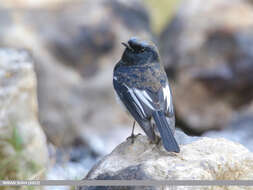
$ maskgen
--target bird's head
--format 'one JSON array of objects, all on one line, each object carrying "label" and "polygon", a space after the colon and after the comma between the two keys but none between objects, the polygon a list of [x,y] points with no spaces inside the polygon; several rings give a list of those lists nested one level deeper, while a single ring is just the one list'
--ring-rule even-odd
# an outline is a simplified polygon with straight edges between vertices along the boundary
[{"label": "bird's head", "polygon": [[159,62],[159,55],[158,50],[155,45],[147,43],[136,38],[132,38],[126,43],[122,42],[122,43],[126,48],[122,56],[122,60],[125,64],[130,65],[142,65],[153,62]]}]

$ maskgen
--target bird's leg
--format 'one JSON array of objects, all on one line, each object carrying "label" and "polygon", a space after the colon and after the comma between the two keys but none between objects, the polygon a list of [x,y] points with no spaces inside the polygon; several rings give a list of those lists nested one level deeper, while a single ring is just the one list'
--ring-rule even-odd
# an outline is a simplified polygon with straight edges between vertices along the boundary
[{"label": "bird's leg", "polygon": [[127,141],[130,137],[132,145],[134,142],[134,138],[139,135],[141,134],[135,135],[134,136],[135,122],[134,120],[133,124],[131,136],[130,135],[127,139]]},{"label": "bird's leg", "polygon": [[130,137],[132,141],[131,141],[133,145],[134,141],[134,137],[135,138],[134,134],[135,122],[134,120],[132,130],[131,137]]},{"label": "bird's leg", "polygon": [[[155,144],[158,145],[159,145],[160,141],[161,143],[161,138],[159,136],[155,135]],[[155,124],[153,124],[153,130],[155,130]]]},{"label": "bird's leg", "polygon": [[135,124],[135,120],[133,123],[132,132],[131,136],[134,136],[134,132]]},{"label": "bird's leg", "polygon": [[161,138],[158,136],[156,136],[156,138],[155,142],[156,140],[155,144],[158,145],[159,145],[160,141],[161,143]]}]

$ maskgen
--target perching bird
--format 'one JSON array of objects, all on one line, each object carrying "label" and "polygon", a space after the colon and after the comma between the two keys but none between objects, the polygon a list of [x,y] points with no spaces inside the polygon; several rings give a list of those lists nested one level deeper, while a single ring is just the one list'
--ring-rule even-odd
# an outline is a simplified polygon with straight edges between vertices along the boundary
[{"label": "perching bird", "polygon": [[155,130],[158,129],[165,149],[170,152],[180,152],[180,149],[174,137],[175,121],[172,98],[168,81],[167,76],[161,63],[157,48],[153,45],[141,41],[135,38],[131,38],[127,43],[122,43],[126,48],[120,61],[116,65],[114,69],[113,82],[114,88],[119,98],[128,111],[142,128],[151,141],[154,143],[158,142],[158,138],[155,133]]}]

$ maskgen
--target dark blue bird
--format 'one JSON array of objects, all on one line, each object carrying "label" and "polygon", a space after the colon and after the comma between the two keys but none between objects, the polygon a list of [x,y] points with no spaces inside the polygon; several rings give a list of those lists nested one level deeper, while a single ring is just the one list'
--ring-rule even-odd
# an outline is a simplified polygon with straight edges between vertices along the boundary
[{"label": "dark blue bird", "polygon": [[131,38],[127,43],[122,43],[126,48],[120,61],[116,65],[114,69],[113,83],[116,93],[121,101],[128,111],[142,128],[146,134],[153,143],[158,143],[159,141],[155,133],[157,129],[160,134],[164,148],[170,152],[180,152],[180,149],[174,137],[175,121],[172,98],[168,81],[167,76],[160,61],[158,50],[155,46],[141,41],[135,38]]}]

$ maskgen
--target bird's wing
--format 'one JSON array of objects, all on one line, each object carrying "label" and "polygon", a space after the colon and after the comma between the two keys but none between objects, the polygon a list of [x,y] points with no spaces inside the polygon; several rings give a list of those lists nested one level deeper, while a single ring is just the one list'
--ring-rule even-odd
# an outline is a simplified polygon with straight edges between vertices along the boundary
[{"label": "bird's wing", "polygon": [[174,136],[175,128],[175,120],[173,108],[172,97],[170,89],[168,82],[165,82],[159,90],[157,95],[159,100],[158,99],[159,105],[159,109],[155,110],[152,114],[153,117],[158,130],[161,136],[163,144],[166,150],[170,152],[180,152],[180,149]]},{"label": "bird's wing", "polygon": [[121,83],[114,79],[113,82],[114,87],[120,99],[123,103],[127,109],[143,129],[149,138],[153,141],[155,141],[155,135],[151,125],[150,120],[152,113],[152,99],[149,99],[148,93],[147,95],[144,91],[144,93],[142,93],[136,89],[132,88],[131,88],[124,83]]},{"label": "bird's wing", "polygon": [[171,91],[168,82],[167,82],[163,85],[161,85],[161,88],[156,92],[147,89],[145,90],[138,89],[134,88],[130,90],[132,90],[134,95],[135,95],[146,112],[148,113],[153,110],[160,110],[164,112],[167,117],[171,117],[175,115],[174,114],[172,98]]},{"label": "bird's wing", "polygon": [[169,84],[168,82],[165,83],[161,84],[161,88],[156,92],[151,91],[147,90],[143,91],[139,90],[134,90],[137,95],[137,97],[141,97],[140,100],[143,104],[148,105],[150,109],[152,105],[151,115],[155,114],[153,113],[158,111],[163,113],[166,118],[168,124],[173,134],[175,130],[175,118],[173,106],[172,96]]},{"label": "bird's wing", "polygon": [[152,111],[157,110],[165,111],[164,112],[167,117],[170,117],[175,116],[174,115],[173,105],[171,92],[168,81],[163,85],[161,85],[161,88],[156,92],[146,89],[130,88],[127,84],[123,83],[119,83],[116,79],[113,80],[114,86],[114,87],[123,103],[126,104],[125,99],[130,100],[132,101],[127,103],[133,104],[132,107],[138,114],[142,119],[147,119],[152,115]]},{"label": "bird's wing", "polygon": [[114,80],[114,87],[120,99],[128,110],[150,138],[151,140],[155,140],[155,136],[150,120],[152,116],[155,121],[157,127],[161,135],[164,145],[168,151],[174,151],[178,153],[179,149],[175,139],[173,135],[175,127],[175,121],[173,109],[172,98],[168,82],[164,85],[156,92],[146,89],[146,90],[134,88],[131,88],[124,83],[120,83]]}]

